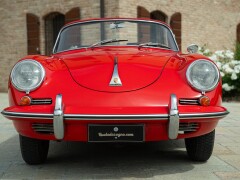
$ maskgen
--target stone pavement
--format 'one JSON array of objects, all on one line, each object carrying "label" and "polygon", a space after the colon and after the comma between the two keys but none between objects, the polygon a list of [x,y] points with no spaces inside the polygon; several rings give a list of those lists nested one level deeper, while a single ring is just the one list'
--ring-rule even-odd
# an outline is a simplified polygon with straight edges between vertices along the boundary
[{"label": "stone pavement", "polygon": [[[221,120],[216,130],[216,140],[213,155],[207,163],[199,163],[191,162],[188,158],[185,150],[184,141],[180,140],[176,141],[165,141],[156,143],[138,144],[92,144],[73,142],[51,142],[49,154],[47,163],[43,165],[30,166],[25,164],[21,157],[19,146],[18,136],[13,127],[12,123],[4,118],[0,114],[0,179],[119,179],[133,179],[137,178],[146,179],[182,179],[186,180],[209,179],[240,179],[240,103],[223,103],[231,113],[226,118]],[[1,110],[8,105],[7,98],[7,94],[0,93],[0,108]]]}]

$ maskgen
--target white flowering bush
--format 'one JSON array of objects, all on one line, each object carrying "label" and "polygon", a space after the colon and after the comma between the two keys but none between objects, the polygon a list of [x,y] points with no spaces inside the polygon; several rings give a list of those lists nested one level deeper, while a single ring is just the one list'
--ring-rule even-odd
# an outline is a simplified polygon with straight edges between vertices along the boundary
[{"label": "white flowering bush", "polygon": [[199,48],[199,53],[203,54],[203,55],[207,56],[215,62],[219,69],[222,77],[222,81],[223,95],[226,96],[233,96],[238,95],[239,97],[240,91],[240,60],[234,60],[234,54],[232,51],[228,50],[219,50],[214,52],[214,53],[205,47],[207,46],[202,46],[204,47]]}]

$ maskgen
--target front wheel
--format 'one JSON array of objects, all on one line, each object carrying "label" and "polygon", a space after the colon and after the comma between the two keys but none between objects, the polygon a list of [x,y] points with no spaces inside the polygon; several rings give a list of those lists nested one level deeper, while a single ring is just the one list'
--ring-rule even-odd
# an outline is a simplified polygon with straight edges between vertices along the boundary
[{"label": "front wheel", "polygon": [[188,156],[193,160],[195,161],[199,161],[203,162],[208,160],[212,154],[213,149],[214,145],[215,135],[215,130],[213,130],[213,131],[207,134],[201,136],[190,138],[186,138],[185,140],[185,144],[187,151]]},{"label": "front wheel", "polygon": [[48,151],[49,147],[49,140],[43,140],[35,139],[19,135],[21,152],[22,153],[22,157],[26,163],[32,165],[36,164],[40,164],[44,162],[47,158]]}]

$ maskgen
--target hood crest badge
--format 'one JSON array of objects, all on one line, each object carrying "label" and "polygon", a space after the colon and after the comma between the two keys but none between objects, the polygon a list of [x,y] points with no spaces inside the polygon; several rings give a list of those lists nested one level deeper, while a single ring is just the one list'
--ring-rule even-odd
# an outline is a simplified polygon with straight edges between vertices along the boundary
[{"label": "hood crest badge", "polygon": [[118,59],[116,56],[114,59],[114,68],[111,80],[109,84],[109,86],[122,86],[121,80],[118,73]]}]

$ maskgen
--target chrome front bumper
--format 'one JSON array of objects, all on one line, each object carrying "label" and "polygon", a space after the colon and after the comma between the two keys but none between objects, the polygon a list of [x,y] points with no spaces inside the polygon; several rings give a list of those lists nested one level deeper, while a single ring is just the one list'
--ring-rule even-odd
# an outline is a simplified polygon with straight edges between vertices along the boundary
[{"label": "chrome front bumper", "polygon": [[56,98],[54,113],[53,114],[31,113],[24,113],[8,111],[4,111],[0,112],[7,118],[18,118],[41,119],[49,119],[53,120],[54,132],[55,138],[59,140],[63,139],[65,134],[64,129],[64,121],[71,120],[78,120],[76,121],[85,120],[107,120],[105,121],[117,120],[169,120],[168,135],[169,139],[176,139],[178,135],[179,127],[179,121],[185,119],[200,119],[217,118],[221,118],[225,116],[229,113],[228,111],[209,113],[195,113],[183,114],[179,113],[178,108],[178,101],[176,95],[172,94],[170,97],[169,110],[169,114],[132,114],[128,115],[124,114],[125,115],[119,114],[114,115],[96,114],[64,114],[63,108],[62,95],[58,94]]}]

